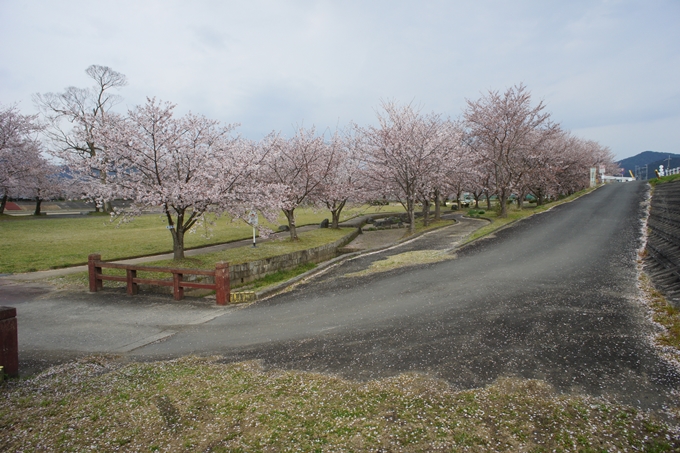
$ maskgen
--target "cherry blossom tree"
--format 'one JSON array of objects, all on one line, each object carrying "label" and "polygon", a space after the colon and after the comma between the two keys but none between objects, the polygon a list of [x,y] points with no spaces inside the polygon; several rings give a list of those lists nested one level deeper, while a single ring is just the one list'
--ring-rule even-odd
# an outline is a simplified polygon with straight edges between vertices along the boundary
[{"label": "cherry blossom tree", "polygon": [[331,228],[339,229],[339,221],[342,211],[348,203],[362,203],[371,197],[361,177],[360,163],[356,148],[352,146],[353,141],[351,136],[346,134],[344,137],[337,133],[331,137],[327,146],[333,148],[331,165],[328,173],[322,183],[319,193],[318,198],[332,214]]},{"label": "cherry blossom tree", "polygon": [[601,165],[605,166],[606,172],[617,173],[618,166],[610,149],[592,140],[587,140],[570,135],[565,135],[561,144],[562,155],[555,176],[555,191],[557,195],[568,195],[588,187],[590,183],[589,173],[591,168],[597,168]]},{"label": "cherry blossom tree", "polygon": [[[102,149],[102,144],[97,141],[97,128],[106,124],[112,108],[122,99],[111,91],[127,86],[126,76],[106,66],[90,65],[85,72],[94,82],[94,86],[87,88],[68,87],[63,93],[55,93],[35,94],[34,101],[41,111],[48,124],[45,133],[52,145],[54,154],[71,166],[79,166],[79,160],[95,158]],[[108,173],[104,169],[106,163],[100,168],[90,164],[92,170],[89,175],[82,174],[81,177],[91,179],[96,183],[105,183]],[[111,212],[109,200],[104,200],[104,211]]]},{"label": "cherry blossom tree", "polygon": [[[102,145],[95,157],[86,161],[96,168],[105,168],[109,176],[105,184],[99,184],[97,196],[106,199],[120,197],[133,201],[130,209],[120,212],[126,218],[140,214],[142,209],[160,206],[167,221],[167,227],[172,237],[174,259],[184,259],[184,235],[210,212],[227,212],[235,217],[242,217],[249,208],[261,209],[265,214],[274,211],[269,208],[276,200],[276,191],[272,187],[255,182],[255,175],[263,158],[259,147],[238,137],[231,137],[235,125],[220,126],[218,122],[191,113],[178,119],[173,114],[174,105],[158,101],[154,98],[128,112],[127,116],[111,118],[96,127],[95,140]],[[83,170],[86,174],[90,169],[86,167]]]},{"label": "cherry blossom tree", "polygon": [[411,105],[402,106],[394,102],[383,102],[382,107],[383,112],[378,114],[378,127],[359,128],[358,134],[362,137],[362,146],[365,153],[363,171],[365,179],[374,191],[381,191],[398,200],[404,207],[408,216],[410,233],[415,232],[415,208],[417,201],[427,200],[437,185],[441,165],[449,156],[452,150],[449,132],[440,114],[423,115]]},{"label": "cherry blossom tree", "polygon": [[40,144],[34,135],[42,128],[36,121],[37,117],[33,115],[21,115],[16,106],[4,107],[0,104],[0,215],[3,214],[9,196],[13,193],[20,191],[25,181],[29,179],[33,167],[40,161]]},{"label": "cherry blossom tree", "polygon": [[[439,148],[435,159],[438,160],[431,174],[433,185],[431,196],[435,206],[434,220],[441,220],[441,201],[461,182],[467,180],[467,174],[465,149],[463,140],[462,129],[460,123],[447,120],[441,124],[441,132],[447,139],[447,143],[443,146]],[[427,219],[430,207],[429,204],[424,202],[423,205],[424,218]]]},{"label": "cherry blossom tree", "polygon": [[284,189],[279,193],[282,197],[282,210],[287,220],[291,240],[298,240],[295,217],[295,209],[304,203],[314,204],[319,202],[324,182],[334,166],[339,144],[334,138],[330,143],[326,143],[323,135],[318,135],[313,125],[310,129],[298,128],[295,135],[289,139],[283,138],[276,134],[272,134],[263,141],[263,146],[268,152],[268,156],[263,163],[265,168],[262,176],[266,182],[278,185]]},{"label": "cherry blossom tree", "polygon": [[61,178],[59,174],[61,170],[59,166],[55,165],[40,155],[34,157],[35,163],[31,165],[30,171],[22,178],[21,186],[18,190],[19,195],[26,198],[30,198],[35,200],[35,206],[34,215],[38,216],[41,215],[41,206],[43,201],[52,200],[63,196],[68,192],[66,180]]},{"label": "cherry blossom tree", "polygon": [[526,169],[522,156],[541,148],[547,140],[560,132],[559,126],[551,121],[550,114],[544,111],[546,107],[542,101],[535,106],[531,105],[531,94],[523,84],[507,89],[502,95],[497,91],[490,91],[477,101],[467,100],[467,108],[464,114],[466,133],[465,139],[471,151],[480,165],[489,164],[492,170],[492,182],[500,203],[500,217],[507,217],[507,201],[512,192],[516,189]]}]

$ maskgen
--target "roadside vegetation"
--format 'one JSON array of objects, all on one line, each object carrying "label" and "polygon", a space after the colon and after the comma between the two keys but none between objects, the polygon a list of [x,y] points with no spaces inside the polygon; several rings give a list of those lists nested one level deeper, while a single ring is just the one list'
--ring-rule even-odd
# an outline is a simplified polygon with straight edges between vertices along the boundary
[{"label": "roadside vegetation", "polygon": [[651,306],[654,311],[654,321],[664,327],[665,331],[658,338],[659,343],[664,346],[669,346],[680,351],[680,311],[668,302],[660,292],[650,287],[650,298]]},{"label": "roadside vegetation", "polygon": [[[143,215],[126,224],[119,226],[100,216],[84,216],[80,218],[56,219],[36,219],[12,217],[10,222],[0,221],[0,233],[3,239],[0,243],[0,273],[17,273],[66,267],[86,263],[88,254],[100,253],[105,261],[172,252],[172,240],[166,228],[165,219],[158,215]],[[214,223],[205,225],[186,235],[186,249],[252,238],[252,228],[243,221],[233,222],[226,217],[212,218]],[[295,211],[298,225],[317,224],[331,215],[326,211],[301,208]],[[404,212],[401,206],[362,206],[343,210],[343,220],[366,213],[393,211]],[[286,223],[282,213],[280,220],[282,224]],[[274,231],[279,226],[269,224]]]},{"label": "roadside vegetation", "polygon": [[680,174],[676,174],[674,175],[670,175],[659,178],[654,178],[649,180],[650,185],[654,186],[658,184],[662,184],[678,180],[680,180]]},{"label": "roadside vegetation", "polygon": [[639,282],[647,303],[651,311],[653,321],[659,325],[660,329],[655,335],[655,343],[660,346],[664,355],[669,359],[680,365],[680,310],[669,303],[662,293],[655,289],[649,278],[645,273],[640,273]]},{"label": "roadside vegetation", "polygon": [[0,451],[130,451],[143,452],[350,451],[416,452],[421,451],[580,451],[584,452],[643,451],[655,452],[676,451],[680,443],[674,428],[646,413],[597,398],[561,395],[539,380],[503,379],[481,389],[457,391],[444,382],[416,374],[404,374],[390,378],[365,382],[349,381],[327,375],[281,370],[264,370],[255,362],[224,364],[213,358],[190,357],[164,362],[124,364],[109,358],[95,357],[55,367],[31,379],[9,381],[0,388]]}]

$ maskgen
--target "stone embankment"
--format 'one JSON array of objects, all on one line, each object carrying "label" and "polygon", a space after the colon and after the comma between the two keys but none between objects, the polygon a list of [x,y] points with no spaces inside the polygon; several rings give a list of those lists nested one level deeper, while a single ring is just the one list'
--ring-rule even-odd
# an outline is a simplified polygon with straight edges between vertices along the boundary
[{"label": "stone embankment", "polygon": [[680,180],[668,183],[657,184],[652,195],[650,216],[648,220],[648,234],[646,268],[656,286],[665,294],[670,302],[676,307],[680,307]]}]

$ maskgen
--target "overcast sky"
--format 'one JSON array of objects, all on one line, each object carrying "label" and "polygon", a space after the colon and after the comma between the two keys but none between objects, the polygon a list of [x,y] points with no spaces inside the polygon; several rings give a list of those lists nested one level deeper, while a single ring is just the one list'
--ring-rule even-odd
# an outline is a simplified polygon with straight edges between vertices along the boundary
[{"label": "overcast sky", "polygon": [[177,104],[177,113],[192,111],[228,123],[241,123],[240,134],[256,140],[275,129],[291,136],[294,125],[316,125],[319,129],[343,127],[350,122],[373,123],[381,100],[413,101],[424,110],[459,117],[467,99],[476,99],[486,92],[524,83],[537,101],[544,100],[554,119],[579,136],[608,145],[619,159],[647,150],[680,153],[680,0],[603,1],[591,0],[355,1],[193,1],[0,0],[0,102],[5,106],[16,103],[27,114],[36,112],[31,97],[33,93],[59,92],[68,86],[86,87],[91,84],[84,70],[91,64],[106,65],[126,75],[130,84],[118,92],[124,99],[117,109],[122,111],[144,102],[148,95]]}]

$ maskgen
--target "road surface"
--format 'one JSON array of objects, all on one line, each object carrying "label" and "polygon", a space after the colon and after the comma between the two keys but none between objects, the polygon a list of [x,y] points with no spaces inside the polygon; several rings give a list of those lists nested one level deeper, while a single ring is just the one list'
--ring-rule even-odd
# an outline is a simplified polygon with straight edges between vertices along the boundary
[{"label": "road surface", "polygon": [[[648,339],[653,329],[636,288],[636,253],[641,243],[641,222],[647,189],[641,182],[607,185],[586,196],[530,218],[463,249],[456,250],[464,224],[435,232],[399,247],[346,262],[287,292],[244,308],[219,309],[203,305],[177,305],[153,297],[134,302],[118,293],[40,294],[16,306],[31,327],[32,306],[49,303],[71,308],[71,321],[56,321],[51,336],[32,331],[23,333],[24,360],[96,350],[121,352],[126,358],[140,360],[165,359],[189,354],[222,355],[225,361],[260,360],[267,366],[333,373],[354,379],[372,379],[407,372],[422,372],[444,379],[459,389],[483,386],[504,375],[545,380],[561,391],[603,396],[644,408],[658,408],[672,403],[671,392],[680,387],[680,373],[660,358]],[[102,335],[82,334],[89,346],[57,348],[46,343],[71,327],[78,329],[80,316],[96,328],[102,328]],[[387,257],[437,257],[444,261],[352,276]],[[111,344],[116,322],[123,323],[128,343]],[[146,329],[138,332],[124,314],[139,312],[138,325]]]}]

